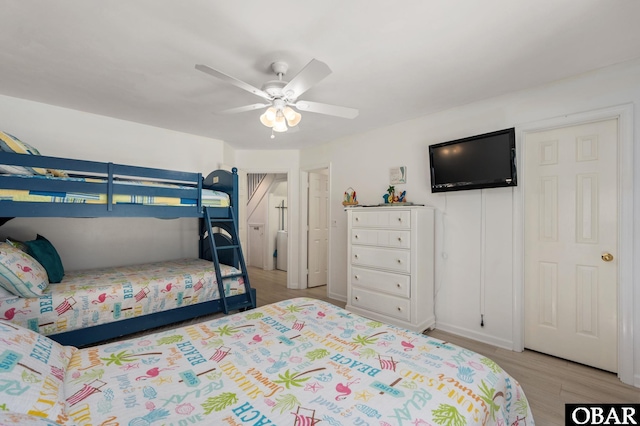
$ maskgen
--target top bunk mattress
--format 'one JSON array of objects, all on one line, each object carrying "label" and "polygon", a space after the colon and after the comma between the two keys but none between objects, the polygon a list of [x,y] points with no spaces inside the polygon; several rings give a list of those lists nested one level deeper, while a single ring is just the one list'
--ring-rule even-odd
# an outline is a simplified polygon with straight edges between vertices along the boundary
[{"label": "top bunk mattress", "polygon": [[[195,258],[184,259],[135,265],[67,272],[61,283],[49,285],[40,297],[32,298],[11,297],[0,299],[0,318],[45,335],[51,335],[173,309],[220,298],[213,262]],[[241,277],[223,278],[225,294],[229,296],[245,293],[244,281]],[[221,264],[221,275],[225,277],[239,272],[236,268]]]},{"label": "top bunk mattress", "polygon": [[[108,204],[108,195],[104,192],[66,191],[42,189],[0,189],[0,201],[29,202],[60,203]],[[130,204],[150,206],[198,206],[198,199],[187,197],[180,197],[132,194],[121,194],[115,193],[112,197],[112,204]],[[47,184],[53,181],[58,182],[84,183],[91,184],[105,184],[109,181],[103,178],[87,177],[57,177],[49,175],[9,175],[23,179],[35,179]],[[203,207],[230,207],[230,201],[228,193],[202,188],[201,197]],[[161,182],[136,180],[117,180],[117,184],[135,187],[162,188],[166,189],[187,190],[193,188],[188,186]],[[103,185],[93,185],[97,188]],[[41,186],[37,184],[33,187]]]}]

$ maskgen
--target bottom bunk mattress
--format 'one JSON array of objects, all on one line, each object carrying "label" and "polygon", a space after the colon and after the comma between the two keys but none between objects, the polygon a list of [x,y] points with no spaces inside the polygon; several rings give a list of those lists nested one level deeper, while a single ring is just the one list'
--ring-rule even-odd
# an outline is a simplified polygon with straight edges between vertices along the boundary
[{"label": "bottom bunk mattress", "polygon": [[[9,345],[2,356],[7,366],[0,373],[0,379],[13,383],[11,396],[3,395],[6,410],[13,413],[18,423],[24,415],[40,416],[65,425],[254,425],[378,425],[534,425],[532,414],[524,393],[518,382],[492,360],[459,346],[365,318],[324,302],[305,298],[296,298],[237,314],[131,339],[78,350],[69,346],[65,347],[25,329],[11,329],[0,321],[0,328]],[[46,402],[37,392],[38,383],[26,381],[31,376],[48,381]]]},{"label": "bottom bunk mattress", "polygon": [[[67,272],[61,284],[50,284],[39,298],[12,297],[0,299],[0,319],[7,320],[45,335],[51,335],[169,310],[220,298],[214,266],[211,261],[194,258],[126,266]],[[241,277],[223,278],[225,294],[229,296],[245,293],[244,281]],[[221,265],[221,276],[237,274],[239,270],[227,265]]]}]

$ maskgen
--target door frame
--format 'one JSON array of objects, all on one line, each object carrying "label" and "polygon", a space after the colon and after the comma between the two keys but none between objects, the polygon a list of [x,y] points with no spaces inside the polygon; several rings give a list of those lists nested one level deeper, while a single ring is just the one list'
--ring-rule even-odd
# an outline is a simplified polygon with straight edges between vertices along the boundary
[{"label": "door frame", "polygon": [[331,211],[332,190],[331,177],[332,173],[331,166],[331,162],[306,166],[300,169],[300,216],[302,219],[300,222],[300,245],[299,249],[300,276],[299,281],[301,289],[308,289],[308,231],[309,227],[308,218],[309,196],[308,197],[309,173],[319,170],[324,169],[328,171],[329,204],[328,215],[329,228],[327,246],[327,295],[330,296],[331,284],[331,277],[332,263],[330,253],[332,231],[331,233],[332,216]]},{"label": "door frame", "polygon": [[[291,208],[287,207],[286,220],[288,227],[287,245],[289,246],[287,258],[288,271],[287,271],[287,288],[297,288],[294,283],[295,283],[292,268],[293,263],[292,260],[292,243],[295,237],[295,230],[293,227]],[[287,195],[289,206],[290,207],[292,206],[293,192],[292,178],[293,174],[291,169],[280,168],[252,167],[247,168],[241,168],[244,173],[286,174],[287,190]],[[269,222],[267,219],[265,226],[265,233],[269,233]],[[265,261],[269,258],[267,252],[266,254]],[[272,213],[268,213],[269,216]],[[246,210],[246,205],[244,207]]]},{"label": "door frame", "polygon": [[[634,353],[634,317],[633,308],[634,284],[633,262],[635,258],[633,244],[633,215],[634,193],[633,170],[633,104],[626,104],[617,106],[542,120],[517,126],[518,136],[516,140],[518,175],[524,176],[525,161],[523,144],[527,133],[549,130],[609,119],[618,119],[618,245],[617,249],[618,281],[618,377],[624,383],[640,387],[640,383],[634,383],[634,365],[636,357]],[[513,350],[524,351],[524,243],[524,191],[521,184],[514,190],[514,258],[513,279],[514,283],[513,296]]]}]

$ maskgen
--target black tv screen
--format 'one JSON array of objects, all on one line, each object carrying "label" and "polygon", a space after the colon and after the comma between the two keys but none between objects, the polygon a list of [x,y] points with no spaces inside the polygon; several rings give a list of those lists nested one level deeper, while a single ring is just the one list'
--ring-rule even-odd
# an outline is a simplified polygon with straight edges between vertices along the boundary
[{"label": "black tv screen", "polygon": [[432,145],[429,148],[431,179],[431,186],[432,192],[439,192],[474,189],[500,187],[517,186],[515,147],[515,128],[503,130]]}]

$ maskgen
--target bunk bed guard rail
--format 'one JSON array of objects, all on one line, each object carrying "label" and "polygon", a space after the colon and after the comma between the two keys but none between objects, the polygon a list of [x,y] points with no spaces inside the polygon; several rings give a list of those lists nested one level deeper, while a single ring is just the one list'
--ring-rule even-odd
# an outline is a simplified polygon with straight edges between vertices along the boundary
[{"label": "bunk bed guard rail", "polygon": [[[0,188],[28,191],[32,193],[57,193],[106,194],[106,200],[103,204],[14,201],[0,198],[0,217],[152,217],[165,218],[188,217],[203,217],[202,193],[203,187],[202,173],[195,173],[101,162],[0,152],[0,164],[64,171],[73,178],[69,179],[53,178],[49,176],[32,176],[0,174]],[[209,174],[204,187],[228,193],[233,210],[237,210],[237,168],[230,172],[218,170]],[[140,197],[169,197],[190,200],[190,205],[151,206],[138,204],[114,203],[114,194],[119,194]],[[138,185],[136,181],[154,182],[152,185]],[[80,175],[89,179],[79,179]]]}]

